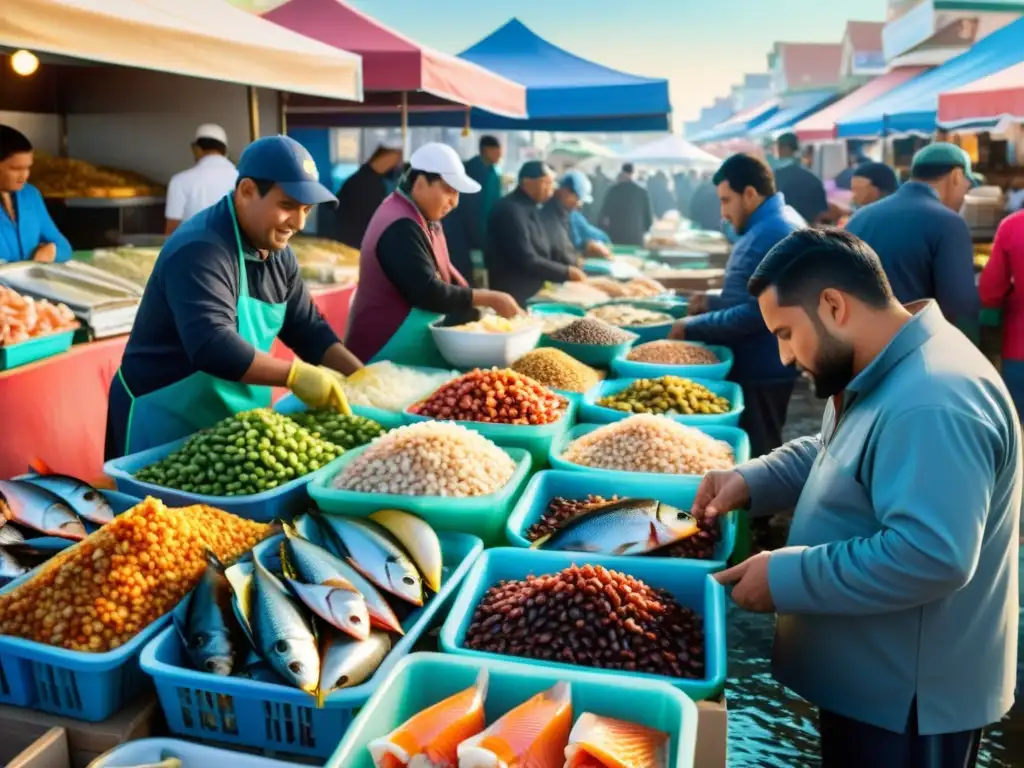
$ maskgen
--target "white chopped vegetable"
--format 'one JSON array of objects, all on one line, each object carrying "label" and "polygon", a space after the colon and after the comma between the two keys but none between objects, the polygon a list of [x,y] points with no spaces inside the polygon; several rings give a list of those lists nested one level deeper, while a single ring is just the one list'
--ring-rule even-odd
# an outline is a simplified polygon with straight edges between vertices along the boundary
[{"label": "white chopped vegetable", "polygon": [[392,412],[401,412],[414,403],[424,399],[444,384],[461,375],[456,371],[447,371],[431,373],[397,365],[386,361],[369,365],[346,380],[343,387],[350,405],[372,407]]}]

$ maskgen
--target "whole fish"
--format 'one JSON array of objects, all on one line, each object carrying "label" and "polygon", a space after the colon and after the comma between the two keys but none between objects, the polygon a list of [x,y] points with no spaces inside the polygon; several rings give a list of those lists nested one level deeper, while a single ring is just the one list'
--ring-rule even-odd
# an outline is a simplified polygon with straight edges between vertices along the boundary
[{"label": "whole fish", "polygon": [[371,625],[400,634],[404,634],[400,621],[386,599],[371,582],[352,566],[325,549],[297,536],[286,527],[285,532],[285,545],[286,559],[301,580],[311,585],[324,585],[339,579],[352,585],[363,597]]},{"label": "whole fish", "polygon": [[0,501],[4,502],[2,510],[7,519],[45,534],[73,540],[80,540],[85,538],[87,534],[82,522],[68,505],[59,497],[50,491],[27,482],[11,480],[0,482]]},{"label": "whole fish", "polygon": [[383,527],[370,520],[332,515],[323,515],[321,519],[334,538],[333,543],[337,546],[338,554],[377,586],[409,603],[419,607],[423,604],[423,591],[422,578],[417,568]]},{"label": "whole fish", "polygon": [[233,564],[225,572],[235,596],[235,606],[241,622],[257,652],[289,683],[311,694],[315,694],[319,680],[320,661],[312,625],[297,602],[275,576],[262,565],[257,557],[251,562]]},{"label": "whole fish", "polygon": [[619,555],[640,555],[648,553],[693,535],[698,531],[697,522],[689,513],[652,499],[624,499],[598,506],[571,520],[559,529],[533,543],[534,548]]},{"label": "whole fish", "polygon": [[7,524],[7,518],[0,514],[0,546],[19,544],[25,542],[25,537],[19,529],[13,525]]},{"label": "whole fish", "polygon": [[292,521],[292,527],[297,534],[308,541],[319,546],[324,546],[323,536],[321,528],[315,518],[310,514],[306,513],[298,516]]},{"label": "whole fish", "polygon": [[364,640],[369,636],[371,624],[367,606],[364,598],[350,582],[337,578],[325,584],[312,585],[291,579],[284,580],[294,593],[307,607],[332,626],[359,640]]},{"label": "whole fish", "polygon": [[356,640],[343,634],[328,629],[324,634],[321,651],[320,687],[318,697],[320,703],[333,691],[356,686],[361,684],[373,676],[391,649],[391,641],[387,632],[375,630],[364,640]]},{"label": "whole fish", "polygon": [[15,579],[28,572],[30,569],[21,564],[18,559],[4,548],[0,547],[0,581],[7,581]]},{"label": "whole fish", "polygon": [[284,685],[288,684],[267,662],[262,659],[256,651],[250,648],[241,668],[234,672],[232,676],[256,681]]},{"label": "whole fish", "polygon": [[207,553],[208,564],[198,584],[188,598],[180,603],[173,613],[173,619],[185,646],[186,652],[196,669],[218,675],[230,675],[235,665],[237,648],[241,639],[240,629],[232,607],[232,593],[222,565],[212,553]]},{"label": "whole fish", "polygon": [[36,474],[24,478],[25,482],[46,489],[60,498],[79,516],[99,525],[103,525],[114,520],[114,513],[108,501],[96,488],[85,482],[70,476],[59,474]]},{"label": "whole fish", "polygon": [[436,594],[441,588],[443,569],[442,551],[438,536],[429,523],[410,513],[394,509],[377,510],[368,517],[388,531],[406,551],[421,573],[428,588]]}]

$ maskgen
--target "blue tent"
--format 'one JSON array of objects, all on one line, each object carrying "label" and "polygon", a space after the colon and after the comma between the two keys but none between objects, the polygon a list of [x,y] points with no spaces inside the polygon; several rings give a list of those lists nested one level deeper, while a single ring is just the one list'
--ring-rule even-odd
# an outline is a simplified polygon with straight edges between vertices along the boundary
[{"label": "blue tent", "polygon": [[[627,132],[632,131],[664,131],[669,129],[670,104],[667,80],[630,75],[578,57],[541,38],[517,19],[513,18],[503,26],[465,51],[459,56],[527,87],[527,119],[511,119],[474,109],[471,118],[471,126],[482,129]],[[461,125],[464,115],[453,115],[453,125]],[[435,125],[440,115],[434,114],[430,117]]]},{"label": "blue tent", "polygon": [[834,88],[826,90],[817,90],[793,95],[786,98],[779,110],[766,120],[751,129],[749,136],[754,137],[764,136],[769,137],[776,132],[783,132],[789,129],[806,116],[823,108],[834,100],[837,92]]},{"label": "blue tent", "polygon": [[939,94],[969,83],[1024,60],[1024,18],[1017,20],[982,39],[964,53],[890,91],[883,97],[837,122],[837,131],[840,138],[881,136],[890,134],[915,133],[932,134],[937,126],[937,114]]},{"label": "blue tent", "polygon": [[779,112],[779,99],[772,98],[739,112],[706,131],[688,139],[695,143],[711,143],[744,137]]}]

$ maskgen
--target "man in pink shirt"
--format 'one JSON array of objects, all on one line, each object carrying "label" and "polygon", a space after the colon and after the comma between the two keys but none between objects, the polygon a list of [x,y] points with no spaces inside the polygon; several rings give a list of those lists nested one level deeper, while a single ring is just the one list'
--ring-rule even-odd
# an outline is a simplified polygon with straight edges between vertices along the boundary
[{"label": "man in pink shirt", "polygon": [[1020,415],[1024,406],[1024,291],[1016,291],[1016,282],[1019,277],[1024,285],[1024,210],[1013,214],[1004,219],[997,230],[990,259],[980,276],[979,293],[982,304],[986,307],[1003,309],[1002,375]]}]

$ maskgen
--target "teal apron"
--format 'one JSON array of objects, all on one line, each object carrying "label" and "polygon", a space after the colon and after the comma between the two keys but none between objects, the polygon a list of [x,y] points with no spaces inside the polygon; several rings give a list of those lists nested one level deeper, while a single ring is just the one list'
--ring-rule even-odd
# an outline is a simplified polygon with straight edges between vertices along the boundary
[{"label": "teal apron", "polygon": [[[138,397],[133,396],[119,368],[118,377],[131,400],[125,439],[125,455],[136,453],[180,439],[242,411],[271,405],[271,388],[224,380],[199,371],[169,386]],[[239,336],[262,352],[268,354],[284,323],[287,303],[269,304],[250,297],[243,249],[233,199],[228,201],[235,235],[239,273],[239,297],[236,307]]]},{"label": "teal apron", "polygon": [[369,362],[389,361],[397,365],[450,369],[451,365],[443,358],[437,349],[429,326],[444,316],[412,308],[400,327]]}]

